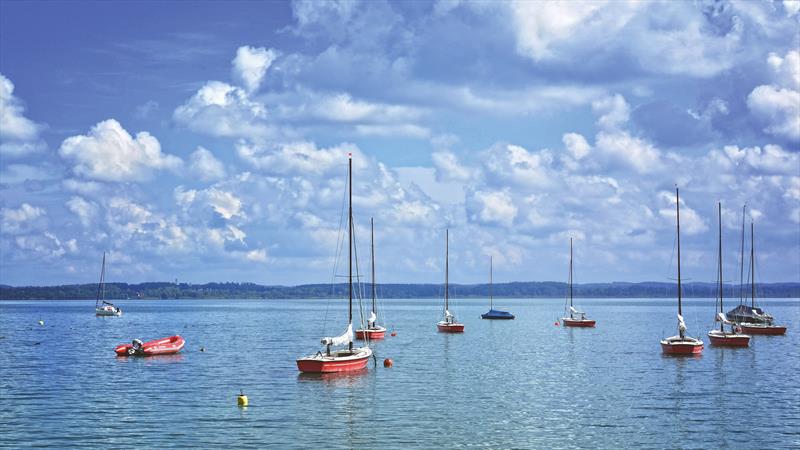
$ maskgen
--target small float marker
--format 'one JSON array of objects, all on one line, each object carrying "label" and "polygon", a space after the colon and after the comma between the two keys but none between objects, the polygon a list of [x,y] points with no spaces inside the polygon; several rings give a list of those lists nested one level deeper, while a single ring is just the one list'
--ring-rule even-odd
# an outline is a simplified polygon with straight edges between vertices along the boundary
[{"label": "small float marker", "polygon": [[248,397],[243,394],[243,391],[240,390],[240,394],[237,398],[237,405],[240,407],[247,407],[249,402],[248,401]]},{"label": "small float marker", "polygon": [[389,358],[385,358],[383,364],[385,368],[389,368],[393,366],[393,360]]},{"label": "small float marker", "polygon": [[39,320],[38,323],[41,327],[42,326],[46,323],[42,320]]},{"label": "small float marker", "polygon": [[554,323],[555,326],[559,326],[559,322],[557,321],[555,322]]},{"label": "small float marker", "polygon": [[395,331],[391,332],[391,336],[393,337],[397,336],[397,332],[393,332]]}]

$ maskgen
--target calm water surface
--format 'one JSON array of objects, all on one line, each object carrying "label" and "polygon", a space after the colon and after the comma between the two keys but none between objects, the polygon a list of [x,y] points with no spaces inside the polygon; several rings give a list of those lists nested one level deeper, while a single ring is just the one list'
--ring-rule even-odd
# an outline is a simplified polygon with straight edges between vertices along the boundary
[{"label": "calm water surface", "polygon": [[[399,334],[374,345],[379,365],[357,376],[299,376],[294,359],[318,350],[319,337],[339,333],[345,327],[344,302],[320,300],[265,300],[119,301],[125,312],[121,318],[98,318],[93,315],[93,301],[0,302],[0,447],[115,447],[436,448],[474,447],[509,448],[800,448],[800,300],[768,300],[764,306],[790,329],[783,337],[756,336],[748,349],[710,348],[706,334],[712,325],[714,300],[687,300],[684,312],[690,332],[707,342],[701,358],[663,357],[658,340],[675,332],[674,300],[581,299],[578,304],[599,321],[597,329],[564,329],[553,325],[563,307],[563,299],[496,300],[495,304],[517,313],[517,320],[494,322],[478,318],[489,306],[482,300],[457,300],[455,311],[467,327],[464,335],[438,334],[435,325],[442,312],[437,300],[385,300],[386,320]],[[148,358],[115,358],[113,347],[134,338],[150,339],[181,333],[188,345],[180,355]],[[242,410],[235,405],[239,388],[248,395],[251,406]],[[395,367],[387,369],[380,364],[383,358],[393,358]]]}]

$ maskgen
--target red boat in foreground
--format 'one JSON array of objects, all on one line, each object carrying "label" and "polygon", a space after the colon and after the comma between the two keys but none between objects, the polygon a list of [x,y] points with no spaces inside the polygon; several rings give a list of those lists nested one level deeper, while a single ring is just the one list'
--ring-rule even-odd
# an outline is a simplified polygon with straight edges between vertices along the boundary
[{"label": "red boat in foreground", "polygon": [[700,355],[703,350],[703,341],[686,335],[687,328],[682,313],[681,267],[680,227],[679,198],[679,192],[676,185],[676,197],[677,249],[677,289],[678,311],[677,317],[678,321],[678,335],[666,338],[660,341],[662,352],[666,355]]},{"label": "red boat in foreground", "polygon": [[185,346],[185,340],[178,335],[147,342],[143,342],[135,338],[131,344],[121,344],[116,347],[115,351],[118,356],[149,356],[173,354],[177,353]]}]

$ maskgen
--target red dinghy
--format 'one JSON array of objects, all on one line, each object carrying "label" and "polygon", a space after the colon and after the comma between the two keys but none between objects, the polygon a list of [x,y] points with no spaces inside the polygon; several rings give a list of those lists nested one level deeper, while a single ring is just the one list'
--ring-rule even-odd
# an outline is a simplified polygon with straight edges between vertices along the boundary
[{"label": "red dinghy", "polygon": [[185,340],[178,335],[147,342],[143,342],[135,338],[131,344],[121,344],[116,347],[115,351],[118,356],[149,356],[173,354],[177,353],[185,346]]}]

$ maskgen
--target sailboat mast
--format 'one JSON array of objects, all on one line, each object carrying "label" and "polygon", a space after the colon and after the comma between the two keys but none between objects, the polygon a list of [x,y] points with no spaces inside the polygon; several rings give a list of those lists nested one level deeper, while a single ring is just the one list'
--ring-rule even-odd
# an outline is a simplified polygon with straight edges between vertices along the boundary
[{"label": "sailboat mast", "polygon": [[[679,203],[679,190],[676,185],[676,211],[677,233],[677,271],[678,279],[677,277],[678,289],[678,314],[682,316],[682,308],[681,301],[682,297],[681,288],[681,273],[680,264],[681,260],[680,251],[680,226]],[[681,337],[683,337],[683,331],[681,331]]]},{"label": "sailboat mast", "polygon": [[[723,280],[722,257],[722,244],[721,211],[721,202],[718,202],[718,233],[719,237],[718,248],[718,256],[719,264],[718,268],[719,290],[719,299],[720,313],[724,313],[723,306]],[[720,320],[720,331],[724,331],[724,323]]]},{"label": "sailboat mast", "polygon": [[104,301],[104,284],[105,266],[105,262],[106,254],[104,251],[103,255],[101,267],[101,271],[100,280],[98,286],[98,290],[96,302],[96,306],[97,308],[102,298]]},{"label": "sailboat mast", "polygon": [[755,281],[754,252],[754,226],[752,221],[751,223],[751,252],[750,256],[751,274],[751,308],[755,308],[755,304],[754,302],[756,293],[755,288]]},{"label": "sailboat mast", "polygon": [[747,204],[743,205],[741,236],[740,259],[740,283],[739,288],[740,300],[740,304],[743,304],[744,296],[744,288],[743,284],[744,280],[743,278],[744,256],[745,232],[745,217],[746,205]]},{"label": "sailboat mast", "polygon": [[449,281],[449,229],[446,229],[446,250],[445,285],[445,310],[448,311],[449,309],[449,295],[448,291],[449,291],[448,285]]},{"label": "sailboat mast", "polygon": [[492,285],[492,271],[493,273],[492,266],[492,256],[490,256],[490,270],[489,289],[490,305],[490,309],[493,309]]},{"label": "sailboat mast", "polygon": [[[349,159],[348,166],[349,203],[348,212],[348,236],[349,258],[348,262],[349,272],[349,325],[352,325],[352,309],[353,291],[352,268],[352,259],[353,247],[352,243],[353,233],[352,197],[352,154],[348,154]],[[353,345],[351,338],[349,345],[349,350],[352,351]]]},{"label": "sailboat mast", "polygon": [[375,219],[371,218],[371,261],[372,293],[372,311],[377,313],[376,308],[376,295],[375,272],[375,265],[374,242],[374,220]]},{"label": "sailboat mast", "polygon": [[573,248],[572,244],[574,239],[570,238],[570,253],[569,276],[569,287],[570,307],[574,306],[573,305]]}]

